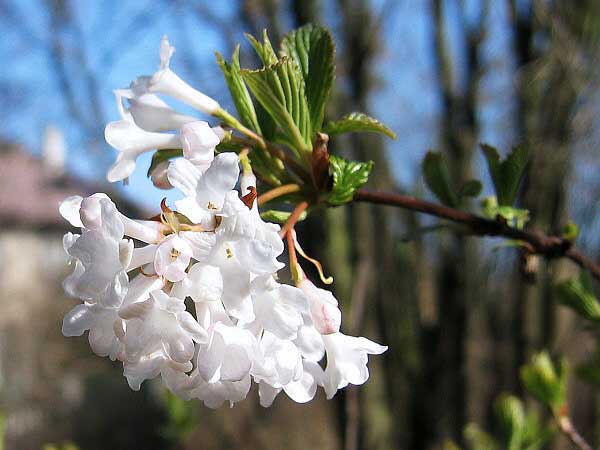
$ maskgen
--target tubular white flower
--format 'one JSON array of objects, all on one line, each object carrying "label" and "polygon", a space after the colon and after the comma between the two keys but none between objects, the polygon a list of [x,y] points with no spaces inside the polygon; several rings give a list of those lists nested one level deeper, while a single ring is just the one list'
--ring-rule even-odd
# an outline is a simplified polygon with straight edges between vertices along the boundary
[{"label": "tubular white flower", "polygon": [[303,315],[308,314],[308,305],[306,297],[300,289],[276,282],[271,275],[257,276],[251,283],[251,293],[254,305],[254,312],[258,323],[266,330],[280,339],[296,339],[299,331],[304,323]]},{"label": "tubular white flower", "polygon": [[146,152],[157,149],[170,149],[180,147],[180,140],[177,134],[160,133],[145,131],[130,120],[122,120],[108,123],[105,129],[105,141],[119,152],[116,160],[107,173],[107,178],[109,182],[114,182],[122,180],[129,177],[134,170],[137,157]]},{"label": "tubular white flower", "polygon": [[348,336],[338,332],[336,333],[323,336],[327,355],[327,366],[325,370],[323,382],[324,387],[327,398],[330,399],[334,396],[337,390],[345,387],[349,384],[360,385],[367,381],[369,374],[367,366],[368,358],[367,354],[380,354],[386,351],[387,347],[383,346],[363,337],[356,337]]},{"label": "tubular white flower", "polygon": [[219,381],[241,381],[253,372],[262,373],[263,363],[256,338],[250,331],[217,321],[209,330],[208,344],[199,346],[197,355],[196,368],[203,380],[209,383],[215,383]]},{"label": "tubular white flower", "polygon": [[220,143],[219,137],[212,129],[206,121],[195,121],[182,126],[180,130],[182,147],[184,157],[191,162],[203,173],[209,168],[214,158],[215,147]]},{"label": "tubular white flower", "polygon": [[89,330],[89,334],[88,338],[92,351],[99,356],[104,357],[108,356],[112,360],[123,358],[123,345],[119,340],[115,333],[115,324],[120,320],[116,308],[102,306],[85,302],[76,306],[66,314],[63,320],[62,332],[66,337],[81,336],[84,332]]},{"label": "tubular white flower", "polygon": [[235,187],[239,175],[238,158],[234,153],[222,153],[217,155],[208,170],[204,174],[193,164],[185,159],[178,159],[169,166],[168,175],[170,183],[184,194],[185,198],[175,202],[176,209],[196,224],[200,224],[209,230],[215,227],[215,215],[220,211],[227,193]]},{"label": "tubular white flower", "polygon": [[174,282],[181,281],[186,275],[186,271],[192,257],[192,248],[187,241],[176,234],[172,234],[164,239],[157,248],[154,260],[154,266],[156,273],[163,276],[168,280]]},{"label": "tubular white flower", "polygon": [[119,311],[119,315],[126,323],[125,333],[122,338],[126,356],[126,374],[134,386],[139,386],[138,381],[155,377],[164,366],[186,368],[191,371],[190,361],[194,354],[194,342],[206,342],[207,334],[190,313],[186,311],[183,299],[170,297],[162,291],[157,290],[150,292],[150,298],[123,306]]},{"label": "tubular white flower", "polygon": [[299,287],[307,296],[310,307],[310,313],[314,326],[319,333],[324,335],[338,332],[341,325],[341,312],[338,306],[338,302],[330,291],[318,288],[309,280],[306,278],[300,282]]},{"label": "tubular white flower", "polygon": [[[81,220],[94,227],[93,229],[83,228],[80,236],[68,233],[63,240],[65,250],[75,264],[74,272],[63,282],[64,289],[69,295],[83,299],[91,303],[98,303],[104,306],[115,306],[120,304],[127,291],[128,279],[126,271],[132,255],[133,247],[133,241],[123,239],[123,225],[119,218],[116,208],[110,199],[103,198],[90,198],[86,208],[82,208]],[[96,206],[100,205],[100,214],[97,215]]]},{"label": "tubular white flower", "polygon": [[184,81],[169,68],[170,60],[176,49],[169,44],[168,38],[164,36],[161,41],[160,48],[160,68],[148,81],[148,90],[154,93],[158,93],[170,96],[183,102],[207,114],[214,114],[220,107],[219,103],[215,100],[193,88]]},{"label": "tubular white flower", "polygon": [[[136,125],[145,130],[155,132],[177,130],[186,124],[198,120],[194,117],[185,115],[178,113],[169,106],[158,95],[147,92],[147,88],[146,83],[133,82],[129,89],[119,89],[114,91],[119,111],[122,119],[134,121]],[[129,103],[129,108],[125,104],[126,99]]]}]

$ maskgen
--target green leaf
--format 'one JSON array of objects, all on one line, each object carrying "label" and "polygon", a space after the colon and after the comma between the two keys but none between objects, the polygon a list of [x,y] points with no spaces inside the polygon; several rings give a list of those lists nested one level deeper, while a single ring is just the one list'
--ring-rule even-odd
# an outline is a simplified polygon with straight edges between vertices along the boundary
[{"label": "green leaf", "polygon": [[481,192],[483,187],[481,182],[478,180],[469,180],[461,188],[459,193],[460,197],[477,197]]},{"label": "green leaf", "polygon": [[458,207],[460,202],[458,196],[450,186],[448,168],[441,154],[435,152],[429,151],[426,155],[422,163],[422,170],[425,182],[429,189],[433,192],[440,202],[451,207]]},{"label": "green leaf", "polygon": [[505,394],[500,396],[496,401],[494,407],[500,430],[504,438],[505,446],[507,450],[520,450],[524,439],[525,417],[525,412],[522,402],[515,396]]},{"label": "green leaf", "polygon": [[394,132],[381,122],[363,113],[354,112],[345,116],[338,121],[330,122],[323,128],[323,132],[331,136],[337,135],[350,132],[374,132],[381,133],[392,139],[397,138]]},{"label": "green leaf", "polygon": [[570,220],[569,220],[567,224],[562,228],[561,233],[561,237],[570,241],[573,242],[576,240],[579,234],[579,229],[577,225],[577,224]]},{"label": "green leaf", "polygon": [[174,158],[183,156],[183,149],[163,149],[155,152],[152,157],[150,166],[147,172],[147,176],[150,177],[152,173],[157,166],[164,161]]},{"label": "green leaf", "polygon": [[582,271],[578,277],[562,282],[557,285],[558,301],[562,304],[572,309],[581,316],[588,320],[596,322],[600,321],[600,303],[592,291],[591,280],[587,272]]},{"label": "green leaf", "polygon": [[282,134],[293,144],[293,150],[300,152],[311,152],[311,133],[308,107],[305,95],[304,81],[299,69],[293,61],[288,58],[282,58],[279,62],[258,71],[242,70],[241,73],[253,95],[263,107],[280,129]]},{"label": "green leaf", "polygon": [[495,196],[490,196],[481,200],[482,211],[484,216],[492,220],[497,220],[499,217],[506,221],[509,226],[519,229],[523,229],[525,225],[529,220],[529,211],[525,209],[520,209],[509,206],[499,206]]},{"label": "green leaf", "polygon": [[232,55],[231,63],[227,63],[217,51],[215,54],[219,65],[222,71],[231,96],[233,100],[242,123],[247,127],[260,133],[260,129],[257,118],[256,112],[250,95],[240,73],[241,69],[239,59],[240,46],[237,45]]},{"label": "green leaf", "polygon": [[306,87],[306,93],[313,133],[321,131],[325,109],[335,77],[335,44],[329,31],[322,27],[308,24],[287,34],[281,42],[281,54],[293,59],[301,71]]},{"label": "green leaf", "polygon": [[333,187],[326,200],[332,205],[340,205],[351,201],[356,190],[364,185],[368,180],[369,175],[373,167],[373,161],[365,162],[349,161],[334,155],[330,155],[330,173],[333,179]]},{"label": "green leaf", "polygon": [[556,367],[552,361],[548,353],[544,351],[533,356],[530,363],[521,368],[521,379],[526,389],[530,394],[557,415],[566,402],[566,392],[567,374],[566,363],[563,359]]},{"label": "green leaf", "polygon": [[[291,212],[274,210],[266,210],[268,211],[261,212],[260,215],[263,220],[268,222],[272,222],[281,224],[285,224],[291,215]],[[307,216],[306,211],[303,211],[301,215],[299,216],[298,221],[303,221]]]},{"label": "green leaf", "polygon": [[504,206],[512,206],[515,200],[519,185],[523,175],[528,159],[528,148],[525,146],[520,146],[514,147],[510,154],[502,161],[498,152],[493,146],[485,144],[481,144],[482,150],[487,161],[488,167],[494,186],[499,205]]},{"label": "green leaf", "polygon": [[255,37],[248,33],[245,33],[245,36],[253,47],[259,57],[264,65],[265,66],[269,66],[278,62],[278,59],[276,54],[268,37],[267,29],[264,29],[262,35],[263,39],[263,43],[260,43]]}]

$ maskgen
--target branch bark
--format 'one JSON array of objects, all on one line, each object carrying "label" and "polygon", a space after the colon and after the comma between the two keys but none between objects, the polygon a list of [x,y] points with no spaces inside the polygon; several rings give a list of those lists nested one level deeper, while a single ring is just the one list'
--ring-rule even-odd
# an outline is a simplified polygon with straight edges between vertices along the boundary
[{"label": "branch bark", "polygon": [[394,193],[358,189],[354,196],[354,201],[389,205],[423,213],[464,225],[471,234],[482,236],[493,236],[504,237],[522,241],[528,252],[542,256],[547,259],[567,258],[592,274],[594,278],[600,281],[600,264],[579,251],[572,242],[559,236],[547,234],[538,230],[518,230],[499,220],[495,221],[467,212],[426,201],[410,196]]}]

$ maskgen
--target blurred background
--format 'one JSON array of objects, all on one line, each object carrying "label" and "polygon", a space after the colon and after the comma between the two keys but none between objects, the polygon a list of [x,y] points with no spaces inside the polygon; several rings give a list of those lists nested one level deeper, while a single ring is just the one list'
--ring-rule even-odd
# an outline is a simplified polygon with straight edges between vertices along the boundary
[{"label": "blurred background", "polygon": [[[241,42],[243,66],[258,66],[242,33],[258,34],[266,27],[274,44],[290,29],[311,21],[330,27],[337,41],[337,86],[328,116],[333,119],[355,110],[367,112],[388,124],[399,136],[394,142],[371,136],[336,140],[331,150],[349,157],[377,162],[369,187],[429,197],[420,178],[420,160],[430,147],[445,153],[457,186],[473,176],[485,177],[478,142],[488,142],[505,151],[519,143],[529,144],[533,155],[518,203],[531,211],[533,225],[556,232],[571,218],[581,226],[578,244],[597,260],[600,256],[599,97],[600,3],[596,0],[103,0],[0,0],[0,244],[0,410],[5,450],[52,449],[106,450],[111,449],[441,449],[448,438],[463,443],[463,428],[473,422],[493,431],[492,402],[502,391],[523,395],[518,369],[534,351],[544,348],[566,356],[572,368],[598,358],[594,330],[587,329],[568,311],[556,307],[553,282],[575,272],[570,263],[529,260],[525,265],[515,250],[496,248],[497,241],[471,238],[448,226],[426,234],[436,222],[411,213],[363,204],[332,209],[303,223],[299,229],[310,252],[319,256],[336,279],[334,290],[345,311],[344,332],[363,335],[390,346],[389,352],[371,361],[371,379],[364,387],[344,389],[330,402],[321,393],[308,405],[295,405],[282,394],[269,410],[259,407],[256,391],[232,409],[208,410],[196,402],[184,403],[166,395],[158,385],[146,382],[139,394],[129,390],[119,365],[92,355],[85,338],[62,338],[61,318],[75,303],[63,296],[60,283],[68,271],[60,240],[68,225],[58,217],[57,203],[67,195],[109,192],[121,210],[132,216],[150,217],[165,194],[144,178],[149,159],[141,160],[129,186],[109,186],[103,177],[115,154],[103,140],[104,125],[119,115],[111,91],[157,69],[159,38],[166,33],[177,50],[171,65],[181,77],[234,110],[213,54],[216,50],[229,57],[236,43]],[[591,377],[573,377],[569,390],[572,418],[584,436],[597,445],[600,441],[599,369]],[[559,437],[547,448],[566,449],[570,446]]]}]

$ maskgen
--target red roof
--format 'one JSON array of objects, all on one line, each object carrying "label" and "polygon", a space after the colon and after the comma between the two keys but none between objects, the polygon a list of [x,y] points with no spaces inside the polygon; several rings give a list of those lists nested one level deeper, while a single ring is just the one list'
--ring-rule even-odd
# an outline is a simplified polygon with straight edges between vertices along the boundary
[{"label": "red roof", "polygon": [[98,192],[107,192],[123,213],[137,217],[145,217],[139,207],[107,189],[107,185],[93,184],[68,175],[56,175],[46,168],[41,160],[16,145],[5,144],[0,149],[0,226],[59,227],[69,226],[58,213],[59,203],[68,196],[77,195],[85,196]]}]

